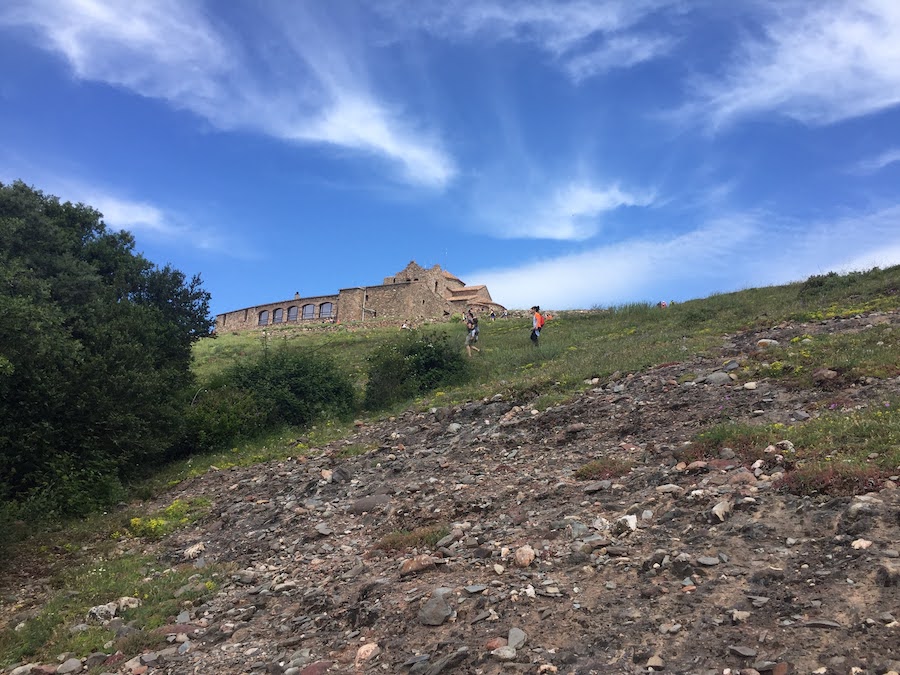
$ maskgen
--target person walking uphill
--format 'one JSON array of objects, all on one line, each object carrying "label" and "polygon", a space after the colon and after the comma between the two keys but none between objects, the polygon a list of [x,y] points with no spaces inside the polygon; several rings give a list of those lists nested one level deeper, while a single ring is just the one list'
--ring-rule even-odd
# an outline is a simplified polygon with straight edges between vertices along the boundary
[{"label": "person walking uphill", "polygon": [[465,342],[468,356],[471,357],[473,348],[476,352],[480,352],[479,348],[475,346],[479,336],[478,319],[470,314],[466,320],[467,334]]},{"label": "person walking uphill", "polygon": [[533,314],[533,320],[530,338],[534,345],[538,346],[539,342],[540,332],[544,324],[544,319],[540,312],[539,306],[533,306],[531,310]]}]

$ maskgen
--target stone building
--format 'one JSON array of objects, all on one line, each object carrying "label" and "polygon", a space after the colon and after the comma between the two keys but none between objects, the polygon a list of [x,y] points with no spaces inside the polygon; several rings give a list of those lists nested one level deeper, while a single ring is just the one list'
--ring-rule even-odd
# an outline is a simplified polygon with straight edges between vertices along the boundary
[{"label": "stone building", "polygon": [[380,285],[340,289],[337,294],[306,297],[297,294],[291,299],[254,306],[217,315],[215,328],[218,332],[250,329],[274,325],[308,322],[362,322],[376,320],[416,321],[446,318],[455,313],[463,313],[470,308],[479,313],[502,312],[504,307],[493,301],[485,285],[468,286],[456,276],[444,270],[438,265],[426,269],[411,261],[403,270],[384,279]]}]

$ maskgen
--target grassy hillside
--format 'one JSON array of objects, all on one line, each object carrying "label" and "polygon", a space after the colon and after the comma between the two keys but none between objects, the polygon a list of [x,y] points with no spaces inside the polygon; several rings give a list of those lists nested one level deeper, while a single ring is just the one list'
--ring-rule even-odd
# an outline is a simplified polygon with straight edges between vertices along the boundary
[{"label": "grassy hillside", "polygon": [[[538,406],[566,397],[583,388],[585,379],[607,377],[616,372],[635,372],[654,365],[676,361],[721,343],[722,336],[736,331],[774,326],[784,321],[804,322],[877,310],[892,310],[900,306],[900,266],[863,273],[818,276],[790,285],[751,289],[675,304],[664,310],[644,303],[605,309],[555,313],[544,329],[539,349],[529,343],[530,318],[481,319],[481,352],[472,359],[472,377],[466,385],[432,393],[413,404],[420,405],[446,404],[502,393],[517,397],[539,397]],[[228,333],[196,344],[194,368],[201,379],[208,379],[230,364],[267,350],[294,349],[319,352],[335,359],[348,372],[362,391],[366,378],[366,359],[379,344],[399,336],[400,328],[370,328],[352,324],[313,330],[286,326],[242,333]],[[423,326],[420,332],[449,335],[464,350],[465,327],[460,321]]]}]

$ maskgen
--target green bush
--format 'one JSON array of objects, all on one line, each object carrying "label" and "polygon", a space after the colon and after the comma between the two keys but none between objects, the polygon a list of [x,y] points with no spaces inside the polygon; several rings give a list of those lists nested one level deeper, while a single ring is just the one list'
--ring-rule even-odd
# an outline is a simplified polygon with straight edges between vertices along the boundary
[{"label": "green bush", "polygon": [[199,391],[187,409],[185,416],[186,435],[184,445],[187,453],[212,451],[223,448],[240,439],[253,437],[264,429],[268,416],[253,392],[223,385],[216,388],[210,388]]},{"label": "green bush", "polygon": [[[308,426],[320,419],[335,418],[342,419],[351,416],[356,407],[353,386],[348,376],[336,367],[330,359],[316,354],[283,348],[246,363],[239,363],[225,373],[225,381],[229,386],[252,396],[260,414],[253,419],[265,425],[286,424],[301,426]],[[252,404],[247,400],[243,414],[252,414]]]},{"label": "green bush", "polygon": [[469,370],[461,350],[451,342],[448,335],[415,333],[381,346],[369,356],[369,377],[365,392],[365,407],[372,410],[382,409],[443,385],[459,383],[468,378]]}]

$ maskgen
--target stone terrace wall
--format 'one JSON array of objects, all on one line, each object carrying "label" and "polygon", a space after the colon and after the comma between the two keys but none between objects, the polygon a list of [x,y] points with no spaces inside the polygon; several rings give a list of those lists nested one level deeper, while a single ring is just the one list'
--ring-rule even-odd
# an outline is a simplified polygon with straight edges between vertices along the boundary
[{"label": "stone terrace wall", "polygon": [[[281,310],[281,323],[300,323],[304,321],[318,321],[337,317],[339,295],[326,295],[303,298],[295,298],[256,306],[221,314],[216,317],[216,331],[220,332],[258,328],[275,325],[279,325],[274,322],[276,311]],[[309,305],[314,305],[314,312],[312,317],[304,318],[303,308]],[[332,310],[330,316],[322,316],[323,305],[327,307],[327,303],[331,303]],[[268,313],[268,319],[266,324],[260,325],[260,315],[263,311]],[[291,308],[296,308],[297,315],[296,319],[290,319]]]}]

